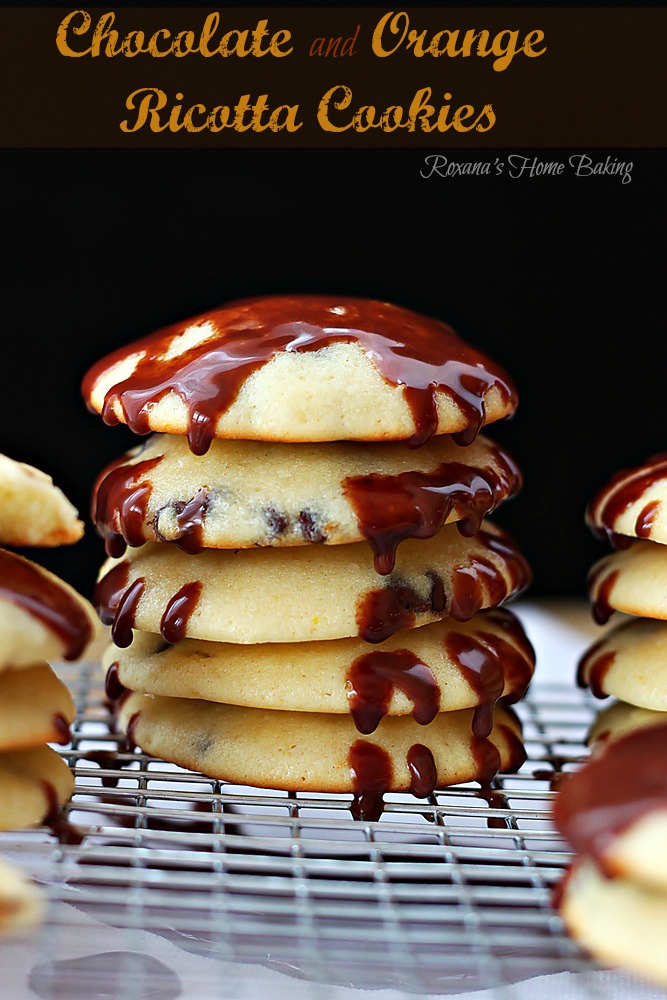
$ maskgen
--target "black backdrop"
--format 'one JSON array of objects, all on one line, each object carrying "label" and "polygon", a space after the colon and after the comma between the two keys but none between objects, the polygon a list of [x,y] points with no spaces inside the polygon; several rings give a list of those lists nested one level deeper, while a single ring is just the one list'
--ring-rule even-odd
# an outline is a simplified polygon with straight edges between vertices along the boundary
[{"label": "black backdrop", "polygon": [[[125,428],[108,428],[85,410],[78,391],[83,372],[100,354],[163,325],[238,296],[286,291],[330,291],[384,298],[445,319],[504,365],[518,381],[522,401],[515,421],[495,427],[492,433],[513,449],[525,472],[523,495],[496,515],[520,540],[535,569],[534,593],[582,593],[587,566],[601,550],[583,527],[584,503],[613,470],[667,448],[666,392],[664,151],[619,151],[634,164],[630,185],[615,178],[419,178],[424,155],[416,151],[184,151],[11,151],[2,153],[3,312],[0,409],[0,450],[48,470],[84,511],[96,472],[133,440]],[[37,556],[89,594],[103,549],[91,531],[73,548]],[[541,157],[566,159],[567,151],[540,152]],[[449,155],[461,161],[477,158],[469,151]]]}]

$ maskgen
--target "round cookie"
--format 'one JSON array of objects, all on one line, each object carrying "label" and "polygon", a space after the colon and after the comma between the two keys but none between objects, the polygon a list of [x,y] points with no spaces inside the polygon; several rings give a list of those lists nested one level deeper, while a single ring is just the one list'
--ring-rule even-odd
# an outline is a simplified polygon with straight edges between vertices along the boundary
[{"label": "round cookie", "polygon": [[636,541],[628,548],[611,554],[594,565],[589,576],[588,586],[594,617],[599,623],[605,624],[615,609],[639,617],[667,619],[667,550],[662,545],[647,541]]},{"label": "round cookie", "polygon": [[590,648],[580,661],[577,678],[580,687],[590,687],[593,694],[601,698],[612,696],[630,704],[667,713],[667,622],[645,619],[632,619],[610,630],[603,639]]},{"label": "round cookie", "polygon": [[407,440],[418,446],[435,433],[462,433],[462,443],[469,444],[483,425],[513,413],[518,399],[513,385],[501,368],[465,343],[446,324],[394,305],[358,297],[285,295],[239,300],[166,328],[110,354],[89,370],[81,389],[88,406],[110,423],[122,422],[141,435],[151,430],[186,435],[195,454],[205,453],[214,437],[276,441]]},{"label": "round cookie", "polygon": [[415,761],[414,747],[424,747],[432,765],[432,786],[424,795],[436,788],[473,780],[491,780],[497,771],[518,768],[525,759],[518,720],[508,709],[498,706],[494,714],[494,727],[489,739],[478,739],[471,734],[472,711],[441,713],[429,726],[421,727],[412,718],[386,718],[374,734],[361,738],[349,716],[259,710],[186,699],[165,698],[133,693],[123,700],[119,714],[119,724],[130,740],[149,753],[226,782],[296,791],[343,792],[365,793],[368,757],[378,778],[376,791],[419,791],[409,760]]},{"label": "round cookie", "polygon": [[52,812],[66,803],[74,792],[74,778],[68,766],[56,751],[46,745],[32,748],[0,753],[0,830],[13,830],[39,823]]},{"label": "round cookie", "polygon": [[592,862],[584,860],[576,864],[566,878],[560,904],[561,915],[570,933],[597,959],[606,964],[623,967],[667,987],[667,951],[664,944],[667,939],[667,894],[649,890],[630,881],[605,878]]},{"label": "round cookie", "polygon": [[13,553],[0,549],[0,670],[7,667],[27,665],[43,660],[74,660],[83,655],[99,631],[99,625],[92,606],[69,585],[38,565]]},{"label": "round cookie", "polygon": [[594,752],[599,752],[607,743],[641,727],[650,726],[667,721],[667,715],[664,713],[634,706],[619,701],[610,705],[598,713],[588,733],[587,742]]},{"label": "round cookie", "polygon": [[33,467],[0,454],[0,544],[16,546],[57,546],[75,543],[82,537],[84,530],[83,522],[78,519],[76,510],[48,475]]},{"label": "round cookie", "polygon": [[132,628],[161,634],[170,643],[186,637],[222,642],[251,643],[320,640],[360,635],[368,642],[381,642],[400,629],[421,625],[448,616],[464,621],[484,607],[496,606],[528,585],[530,571],[511,538],[487,522],[474,538],[463,538],[453,524],[445,527],[433,539],[404,541],[399,550],[394,574],[382,576],[375,572],[372,553],[365,543],[342,546],[305,546],[292,549],[206,550],[194,558],[171,546],[148,543],[140,549],[130,550],[122,560],[106,561],[93,598],[104,624],[113,624],[113,639],[119,647],[131,644]]},{"label": "round cookie", "polygon": [[75,705],[68,689],[47,663],[23,666],[19,669],[8,669],[0,673],[0,752],[34,746],[48,742],[55,742],[64,745],[70,741],[70,727],[75,717]]},{"label": "round cookie", "polygon": [[485,735],[491,724],[491,713],[497,698],[516,701],[523,696],[534,670],[534,652],[517,618],[509,611],[499,609],[480,613],[466,624],[446,620],[396,634],[382,644],[370,648],[360,638],[297,643],[242,645],[187,639],[169,647],[155,634],[137,633],[131,646],[123,651],[111,645],[103,660],[107,668],[115,664],[110,676],[111,695],[117,682],[131,690],[170,697],[194,699],[258,708],[302,712],[351,714],[360,732],[373,732],[384,715],[411,715],[424,726],[439,713],[479,706],[476,729]]},{"label": "round cookie", "polygon": [[667,892],[667,718],[653,725],[641,727],[605,742],[601,750],[568,780],[556,798],[553,813],[556,826],[578,854],[591,859],[607,877],[627,878]]},{"label": "round cookie", "polygon": [[647,539],[667,544],[667,453],[650,458],[640,466],[618,472],[597,495],[587,509],[586,518],[588,525],[599,535],[608,535],[613,542],[617,535]]},{"label": "round cookie", "polygon": [[42,920],[45,909],[44,900],[38,888],[18,869],[0,860],[0,933],[4,934],[18,932],[32,928]]},{"label": "round cookie", "polygon": [[480,438],[464,451],[447,436],[436,437],[416,451],[401,444],[328,443],[295,445],[249,441],[214,441],[205,456],[193,456],[184,438],[165,434],[151,436],[144,445],[110,465],[98,478],[94,489],[92,515],[110,555],[123,555],[126,543],[136,547],[147,541],[173,542],[192,554],[203,548],[245,548],[255,546],[288,546],[315,543],[339,544],[368,539],[377,557],[378,571],[390,573],[397,544],[406,537],[431,537],[447,522],[458,521],[463,534],[473,534],[486,514],[520,489],[521,475],[512,457],[488,439]]}]

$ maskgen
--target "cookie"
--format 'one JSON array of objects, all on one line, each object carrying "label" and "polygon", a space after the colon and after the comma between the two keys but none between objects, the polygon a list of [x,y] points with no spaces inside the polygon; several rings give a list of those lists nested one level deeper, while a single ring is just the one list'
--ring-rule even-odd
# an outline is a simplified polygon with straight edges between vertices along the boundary
[{"label": "cookie", "polygon": [[0,670],[8,666],[28,665],[43,660],[75,660],[82,656],[99,631],[99,625],[92,607],[74,589],[51,573],[23,557],[0,549]]},{"label": "cookie", "polygon": [[37,886],[15,867],[0,860],[0,933],[4,934],[23,931],[31,928],[38,924],[43,917],[45,909],[44,899]]},{"label": "cookie", "polygon": [[667,951],[664,944],[667,939],[667,894],[650,890],[627,880],[605,878],[591,861],[583,861],[576,864],[566,880],[560,904],[561,915],[570,933],[597,959],[605,964],[627,968],[638,974],[667,987]]},{"label": "cookie", "polygon": [[483,425],[513,413],[517,403],[515,387],[500,367],[462,341],[446,324],[394,305],[366,299],[331,296],[284,295],[254,298],[233,302],[154,333],[105,357],[89,371],[81,388],[87,404],[110,424],[124,422],[137,434],[155,431],[186,435],[194,454],[204,455],[214,437],[271,441],[404,440],[419,446],[435,433],[459,433],[461,442],[468,445]]},{"label": "cookie", "polygon": [[0,753],[0,830],[13,830],[39,823],[69,800],[74,790],[74,778],[69,768],[56,751],[47,746]]},{"label": "cookie", "polygon": [[569,778],[556,798],[553,811],[555,824],[577,853],[591,859],[608,878],[627,878],[667,892],[667,717],[654,724],[641,727],[605,742],[600,752]]},{"label": "cookie", "polygon": [[471,734],[472,711],[442,713],[426,728],[409,718],[385,718],[375,733],[361,738],[350,716],[261,710],[193,700],[157,697],[133,693],[123,700],[119,715],[120,726],[130,739],[146,752],[226,782],[294,791],[340,792],[409,791],[425,797],[435,789],[472,780],[490,781],[497,771],[518,768],[525,758],[517,719],[508,709],[498,706],[494,714],[494,728],[489,738],[479,739]]},{"label": "cookie", "polygon": [[84,531],[83,522],[79,520],[75,508],[55,485],[50,477],[34,467],[15,461],[4,455],[0,455],[0,544],[16,546],[56,546],[76,543],[82,536]]},{"label": "cookie", "polygon": [[612,696],[636,706],[667,712],[667,622],[639,618],[627,621],[608,632],[603,639],[590,648],[579,663],[577,680],[580,687],[589,687],[594,695],[601,698]]},{"label": "cookie", "polygon": [[616,542],[616,536],[633,537],[652,540],[663,544],[667,543],[667,453],[650,458],[640,466],[618,472],[598,494],[589,506],[586,515],[587,524],[599,535],[609,537]]},{"label": "cookie", "polygon": [[0,752],[34,746],[48,742],[67,744],[70,740],[70,727],[75,717],[75,705],[68,689],[47,663],[42,663],[15,669],[8,669],[0,673]]},{"label": "cookie", "polygon": [[607,742],[616,739],[641,727],[654,725],[666,721],[667,717],[664,713],[634,706],[619,701],[613,703],[598,713],[591,727],[587,738],[587,742],[594,752],[602,750]]},{"label": "cookie", "polygon": [[445,526],[432,540],[407,540],[400,546],[394,573],[385,577],[376,573],[372,553],[365,543],[337,546],[306,546],[290,549],[206,550],[194,558],[171,546],[148,543],[140,549],[129,550],[123,560],[106,562],[93,599],[104,623],[112,624],[115,644],[126,647],[132,641],[132,628],[161,634],[168,643],[188,637],[222,642],[251,643],[320,640],[358,635],[370,642],[381,642],[397,631],[449,616],[465,621],[484,607],[496,606],[524,588],[529,582],[529,568],[510,537],[487,522],[474,538],[463,538],[454,525]]},{"label": "cookie", "polygon": [[315,642],[245,645],[186,639],[170,647],[157,634],[137,633],[131,646],[123,651],[111,645],[104,659],[105,666],[112,668],[109,679],[109,695],[118,697],[117,683],[132,690],[170,697],[194,699],[256,708],[321,713],[350,714],[361,733],[372,733],[385,715],[411,715],[422,725],[430,724],[437,713],[477,707],[472,731],[486,736],[491,728],[493,706],[499,697],[516,702],[523,696],[534,670],[534,652],[517,618],[507,610],[480,611],[469,623],[457,623],[450,619],[398,633],[374,648],[357,638]]},{"label": "cookie", "polygon": [[396,547],[404,537],[432,538],[444,523],[456,521],[467,536],[478,530],[483,517],[520,488],[521,476],[513,459],[503,449],[482,437],[464,451],[447,436],[435,438],[416,451],[399,444],[328,443],[295,445],[249,441],[214,441],[204,457],[193,456],[184,438],[171,435],[153,435],[145,444],[105,469],[95,484],[92,514],[110,555],[122,556],[126,543],[136,547],[147,541],[173,542],[191,554],[206,548],[244,548],[256,546],[289,546],[315,543],[338,544],[368,539],[375,554],[378,572],[392,571]]},{"label": "cookie", "polygon": [[595,619],[603,625],[616,610],[640,617],[667,619],[667,550],[662,545],[647,541],[635,541],[629,548],[615,552],[596,563],[591,570],[588,586]]}]

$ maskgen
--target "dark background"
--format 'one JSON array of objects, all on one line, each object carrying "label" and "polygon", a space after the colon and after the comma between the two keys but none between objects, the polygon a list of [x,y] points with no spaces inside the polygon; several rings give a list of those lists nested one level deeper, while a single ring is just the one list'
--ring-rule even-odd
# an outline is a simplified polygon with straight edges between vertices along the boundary
[{"label": "dark background", "polygon": [[[425,151],[17,150],[3,153],[2,187],[3,305],[0,450],[46,469],[85,512],[94,475],[134,440],[125,428],[109,428],[85,410],[78,391],[82,374],[98,356],[155,328],[239,296],[287,291],[328,291],[384,298],[443,318],[505,366],[520,385],[521,405],[515,421],[493,427],[492,434],[512,448],[525,472],[523,495],[496,515],[520,540],[535,570],[534,594],[582,594],[587,566],[602,550],[582,525],[585,502],[615,469],[667,448],[665,308],[665,151],[610,151],[634,163],[630,185],[615,178],[419,178]],[[74,549],[40,553],[38,557],[89,595],[103,551],[91,530]],[[460,161],[496,155],[469,151],[447,154]],[[540,157],[566,159],[567,150],[541,151]]]}]

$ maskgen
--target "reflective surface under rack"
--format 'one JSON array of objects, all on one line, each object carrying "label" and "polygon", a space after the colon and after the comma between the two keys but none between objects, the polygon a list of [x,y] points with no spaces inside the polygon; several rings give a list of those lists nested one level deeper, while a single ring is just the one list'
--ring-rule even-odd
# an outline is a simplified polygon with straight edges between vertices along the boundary
[{"label": "reflective surface under rack", "polygon": [[[14,950],[13,963],[30,963],[30,993],[42,997],[179,997],[183,987],[160,956],[180,954],[199,972],[198,997],[235,997],[234,977],[227,963],[251,963],[256,973],[274,970],[271,996],[329,997],[332,986],[392,988],[402,994],[457,993],[514,983],[537,975],[594,968],[565,933],[549,902],[569,858],[551,826],[548,811],[558,773],[569,771],[584,751],[583,740],[594,713],[588,697],[570,685],[534,685],[526,702],[518,706],[529,757],[519,775],[498,777],[493,795],[473,784],[438,793],[423,803],[407,795],[388,795],[385,814],[377,824],[357,824],[349,813],[350,796],[281,793],[224,785],[138,753],[119,753],[122,771],[102,751],[116,748],[97,664],[60,670],[74,693],[79,711],[71,745],[61,751],[76,773],[76,791],[67,815],[86,835],[81,845],[60,844],[44,829],[0,836],[0,853],[18,862],[45,886],[50,902],[46,923],[36,936],[2,948]],[[76,939],[90,940],[93,927],[97,960],[77,962]],[[154,960],[146,956],[146,934],[155,935]]]}]

